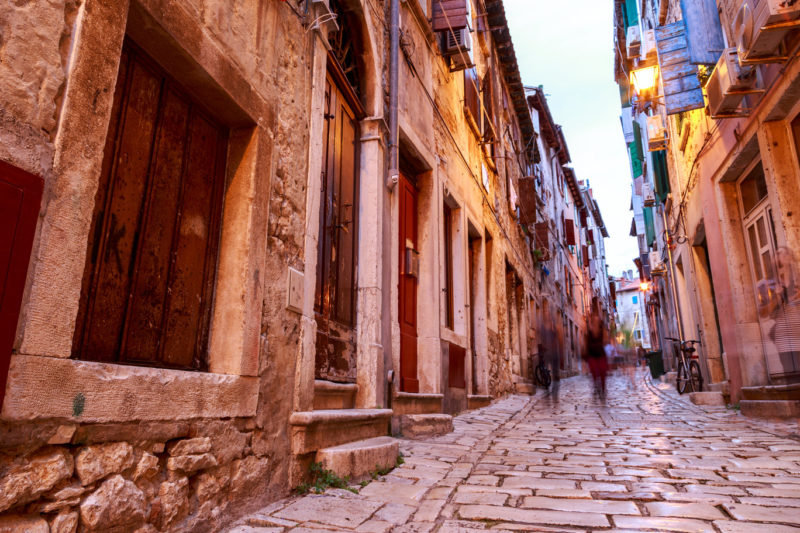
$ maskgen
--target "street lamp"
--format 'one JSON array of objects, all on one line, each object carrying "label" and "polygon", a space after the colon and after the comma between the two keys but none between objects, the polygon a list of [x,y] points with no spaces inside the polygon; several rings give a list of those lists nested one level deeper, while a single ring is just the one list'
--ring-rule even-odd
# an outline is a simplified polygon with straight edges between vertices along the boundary
[{"label": "street lamp", "polygon": [[634,92],[644,99],[652,97],[656,89],[658,77],[658,69],[657,65],[650,66],[631,71],[630,78],[630,82],[634,89]]}]

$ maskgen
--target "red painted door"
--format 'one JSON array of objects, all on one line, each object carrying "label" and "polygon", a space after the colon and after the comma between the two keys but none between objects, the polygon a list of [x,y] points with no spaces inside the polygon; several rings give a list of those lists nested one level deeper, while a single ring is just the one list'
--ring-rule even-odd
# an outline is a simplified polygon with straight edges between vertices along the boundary
[{"label": "red painted door", "polygon": [[401,174],[399,184],[400,203],[399,238],[399,263],[400,267],[399,286],[399,315],[401,342],[400,347],[400,390],[404,392],[419,392],[419,381],[417,377],[417,302],[418,270],[416,266],[418,222],[417,215],[417,189],[407,177]]},{"label": "red painted door", "polygon": [[43,179],[0,161],[0,408],[1,410],[5,392],[7,376],[30,257],[39,211],[43,187]]}]

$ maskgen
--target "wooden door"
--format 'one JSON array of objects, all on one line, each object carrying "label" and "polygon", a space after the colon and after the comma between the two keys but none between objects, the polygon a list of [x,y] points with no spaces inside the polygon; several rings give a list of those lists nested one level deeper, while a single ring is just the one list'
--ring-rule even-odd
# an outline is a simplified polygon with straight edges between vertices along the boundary
[{"label": "wooden door", "polygon": [[93,216],[72,356],[86,360],[128,363],[188,369],[204,369],[207,365],[208,328],[217,262],[228,130],[217,123],[157,65],[132,43],[125,42]]},{"label": "wooden door", "polygon": [[330,74],[326,81],[322,180],[318,258],[315,305],[317,328],[316,378],[339,382],[356,382],[356,339],[355,326],[356,264],[358,225],[358,170],[357,155],[358,121],[352,98],[336,84]]},{"label": "wooden door", "polygon": [[417,375],[417,304],[418,268],[414,268],[418,245],[418,227],[417,191],[414,185],[405,175],[401,174],[398,187],[399,195],[399,263],[400,267],[399,284],[400,359],[400,390],[404,392],[419,392],[419,381]]},{"label": "wooden door", "polygon": [[18,320],[39,211],[43,187],[42,179],[1,161],[0,162],[0,410],[2,406],[6,385],[6,381]]},{"label": "wooden door", "polygon": [[476,330],[477,326],[475,316],[476,302],[479,278],[478,273],[479,249],[481,241],[479,237],[470,237],[469,244],[468,278],[470,282],[469,309],[470,344],[471,358],[472,394],[478,394],[477,354],[476,345]]}]

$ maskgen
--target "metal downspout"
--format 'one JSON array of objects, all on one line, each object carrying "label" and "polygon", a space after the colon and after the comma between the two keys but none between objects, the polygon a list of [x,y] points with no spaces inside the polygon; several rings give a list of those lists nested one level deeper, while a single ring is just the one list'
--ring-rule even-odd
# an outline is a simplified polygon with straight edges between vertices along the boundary
[{"label": "metal downspout", "polygon": [[399,51],[400,29],[400,0],[391,0],[390,9],[390,34],[389,111],[389,168],[386,186],[392,191],[399,181],[399,135],[398,112],[399,90]]}]

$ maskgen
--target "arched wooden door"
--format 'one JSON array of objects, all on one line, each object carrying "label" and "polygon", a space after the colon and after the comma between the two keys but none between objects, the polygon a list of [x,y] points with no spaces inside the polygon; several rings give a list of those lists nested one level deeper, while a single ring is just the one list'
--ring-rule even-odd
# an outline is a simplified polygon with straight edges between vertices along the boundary
[{"label": "arched wooden door", "polygon": [[319,229],[318,261],[315,306],[317,326],[316,378],[338,382],[356,382],[356,266],[358,229],[358,120],[363,112],[335,57],[331,55],[325,91],[323,157]]}]

